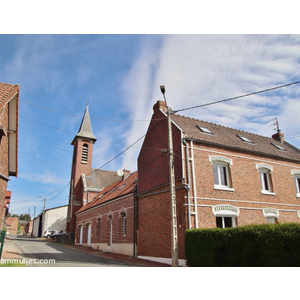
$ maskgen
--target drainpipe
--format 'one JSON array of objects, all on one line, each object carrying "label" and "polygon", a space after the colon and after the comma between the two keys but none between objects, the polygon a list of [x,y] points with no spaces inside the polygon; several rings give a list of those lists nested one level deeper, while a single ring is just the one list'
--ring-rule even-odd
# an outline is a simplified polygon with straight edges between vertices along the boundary
[{"label": "drainpipe", "polygon": [[193,188],[194,206],[195,224],[195,228],[198,228],[198,217],[197,200],[197,189],[196,184],[195,171],[194,158],[193,147],[193,143],[194,142],[190,141],[191,145],[191,153],[192,171]]},{"label": "drainpipe", "polygon": [[190,174],[189,159],[188,148],[188,144],[184,138],[183,140],[184,145],[185,143],[186,151],[186,156],[187,174],[187,184],[185,186],[187,194],[188,204],[188,228],[191,229],[191,219],[190,202],[190,192],[189,194],[190,188]]},{"label": "drainpipe", "polygon": [[136,241],[136,222],[137,224],[136,220],[137,216],[136,212],[137,192],[137,184],[133,193],[133,206],[134,212],[133,210],[134,215],[133,220],[134,224],[133,229],[133,255],[135,258],[136,254],[136,245],[135,247]]}]

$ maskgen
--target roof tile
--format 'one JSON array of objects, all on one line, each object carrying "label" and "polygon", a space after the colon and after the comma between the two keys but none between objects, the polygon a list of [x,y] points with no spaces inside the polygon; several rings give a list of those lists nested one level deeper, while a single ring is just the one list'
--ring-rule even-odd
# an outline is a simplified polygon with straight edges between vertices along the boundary
[{"label": "roof tile", "polygon": [[[260,155],[269,156],[291,161],[300,162],[300,150],[286,142],[281,143],[272,138],[266,137],[260,135],[239,130],[200,120],[195,119],[174,114],[171,119],[182,129],[185,138],[194,140],[201,143],[230,148],[240,151],[256,153]],[[207,128],[212,134],[203,132],[199,128],[199,126]],[[239,136],[249,139],[252,142],[244,142]],[[286,151],[280,150],[275,145],[283,147]]]},{"label": "roof tile", "polygon": [[77,213],[79,213],[99,205],[103,203],[133,192],[137,184],[138,172],[133,172],[135,173],[131,173],[128,177],[123,180],[122,179],[114,183],[103,189],[100,193],[95,196],[93,200],[81,208]]}]

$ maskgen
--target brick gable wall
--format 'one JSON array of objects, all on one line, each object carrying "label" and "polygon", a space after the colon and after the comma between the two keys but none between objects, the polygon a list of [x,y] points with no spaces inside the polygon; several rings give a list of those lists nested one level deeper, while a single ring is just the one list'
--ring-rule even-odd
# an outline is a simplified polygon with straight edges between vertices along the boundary
[{"label": "brick gable wall", "polygon": [[[168,140],[167,117],[159,110],[154,114],[150,124],[141,150],[138,159],[139,182],[138,189],[138,193],[141,194],[150,190],[166,184],[169,182],[169,162],[167,150],[168,150]],[[181,141],[181,131],[173,123],[172,130],[174,144],[173,146],[174,150],[175,178],[177,180],[182,178],[182,167],[181,154],[182,150]],[[155,164],[155,168],[151,167]]]}]

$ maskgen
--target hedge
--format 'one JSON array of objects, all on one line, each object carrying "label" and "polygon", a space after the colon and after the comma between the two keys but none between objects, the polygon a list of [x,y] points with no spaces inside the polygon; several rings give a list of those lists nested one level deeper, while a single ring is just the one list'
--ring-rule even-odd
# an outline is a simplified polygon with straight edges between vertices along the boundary
[{"label": "hedge", "polygon": [[296,267],[300,266],[300,224],[289,223],[277,224],[255,225],[240,227],[221,229],[197,229],[187,230],[185,236],[185,249],[187,261],[187,265],[191,267],[272,267]]}]

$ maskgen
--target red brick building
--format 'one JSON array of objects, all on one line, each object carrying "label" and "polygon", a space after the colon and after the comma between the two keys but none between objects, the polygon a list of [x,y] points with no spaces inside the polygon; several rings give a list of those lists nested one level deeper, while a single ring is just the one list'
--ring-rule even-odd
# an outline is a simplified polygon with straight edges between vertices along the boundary
[{"label": "red brick building", "polygon": [[73,147],[73,155],[71,177],[71,181],[69,198],[67,230],[69,231],[73,240],[74,240],[75,228],[75,213],[108,185],[121,179],[117,172],[97,169],[92,169],[92,164],[93,146],[97,139],[93,134],[89,114],[88,103],[87,103],[81,124],[78,133],[74,138],[71,144]]},{"label": "red brick building", "polygon": [[[300,222],[300,150],[284,141],[284,135],[279,131],[271,138],[266,137],[178,115],[172,113],[172,125],[177,206],[178,250],[180,263],[184,264],[185,255],[184,250],[184,238],[185,230],[191,228],[199,228],[230,227],[254,224],[296,222]],[[159,261],[170,262],[171,252],[170,202],[169,181],[167,117],[165,111],[165,102],[158,101],[154,107],[154,113],[138,158],[138,172],[139,176],[138,193],[138,236],[137,240],[138,256]]]},{"label": "red brick building", "polygon": [[136,196],[137,176],[137,172],[131,174],[127,171],[124,171],[123,178],[112,184],[104,189],[79,210],[76,212],[76,227],[75,244],[83,245],[108,252],[112,252],[132,256],[136,254],[136,214],[137,200]]},{"label": "red brick building", "polygon": [[17,234],[18,232],[19,222],[19,218],[15,217],[8,217],[7,219],[6,217],[5,224],[7,234]]},{"label": "red brick building", "polygon": [[9,180],[9,176],[17,176],[18,168],[18,121],[19,99],[19,85],[15,85],[0,83],[0,230],[2,230],[4,226],[4,221],[6,210],[6,198],[7,184]]}]

